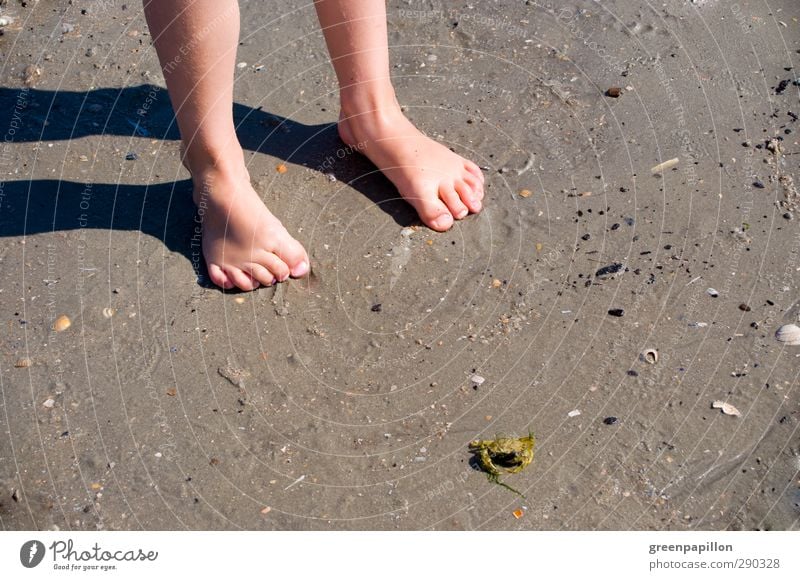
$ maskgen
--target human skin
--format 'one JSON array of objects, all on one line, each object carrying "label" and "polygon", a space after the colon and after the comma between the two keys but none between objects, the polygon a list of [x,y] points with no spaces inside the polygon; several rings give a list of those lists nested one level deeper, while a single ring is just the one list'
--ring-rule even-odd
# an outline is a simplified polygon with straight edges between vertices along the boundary
[{"label": "human skin", "polygon": [[[234,71],[239,34],[238,0],[144,0],[144,11],[160,61],[182,139],[183,161],[192,176],[194,202],[203,208],[202,247],[211,281],[225,289],[250,290],[294,277],[303,277],[310,271],[310,261],[304,248],[268,209],[251,186],[242,148],[237,138],[232,115]],[[386,9],[383,0],[316,0],[315,5],[340,87],[339,135],[344,142],[368,157],[393,183],[402,197],[414,207],[423,223],[437,231],[447,231],[455,221],[482,209],[484,177],[477,166],[419,132],[400,110],[390,78]]]}]

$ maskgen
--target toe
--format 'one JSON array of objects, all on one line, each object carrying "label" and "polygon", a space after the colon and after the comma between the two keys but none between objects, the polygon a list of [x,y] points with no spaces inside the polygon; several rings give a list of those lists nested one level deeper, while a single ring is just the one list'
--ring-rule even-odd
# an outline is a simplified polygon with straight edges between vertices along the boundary
[{"label": "toe", "polygon": [[227,290],[233,288],[234,284],[229,279],[223,270],[217,264],[209,264],[208,267],[209,277],[214,284]]},{"label": "toe", "polygon": [[404,196],[407,201],[415,208],[422,222],[435,231],[443,232],[449,229],[453,224],[453,217],[444,202],[437,197],[429,196],[422,197],[416,196]]},{"label": "toe", "polygon": [[282,260],[274,254],[265,252],[259,261],[274,277],[278,281],[285,281],[291,274],[290,267]]},{"label": "toe", "polygon": [[483,173],[477,165],[473,161],[465,160],[465,169],[471,174],[481,181],[481,183],[485,183],[485,177]]},{"label": "toe", "polygon": [[463,176],[463,181],[467,183],[473,191],[475,199],[481,202],[484,196],[483,184],[472,175],[469,173]]},{"label": "toe", "polygon": [[[273,254],[287,267],[292,277],[301,277],[306,275],[310,271],[309,260],[307,253],[301,244],[287,233],[281,240],[280,244],[273,250]],[[267,266],[270,270],[277,274],[268,264]]]},{"label": "toe", "polygon": [[258,281],[253,279],[250,275],[237,268],[228,268],[226,272],[229,278],[234,284],[238,288],[245,291],[250,291],[256,289],[260,284]]},{"label": "toe", "polygon": [[276,282],[276,278],[271,271],[271,270],[261,264],[251,263],[252,264],[247,264],[246,269],[252,279],[253,279],[263,286],[270,286]]},{"label": "toe", "polygon": [[455,183],[455,189],[464,204],[468,207],[470,212],[475,213],[479,212],[481,208],[481,203],[476,190],[477,184],[470,184],[467,178],[460,180]]},{"label": "toe", "polygon": [[439,194],[441,198],[449,209],[453,217],[460,219],[464,218],[469,212],[467,206],[463,203],[459,194],[456,190],[453,185],[445,184],[440,185]]}]

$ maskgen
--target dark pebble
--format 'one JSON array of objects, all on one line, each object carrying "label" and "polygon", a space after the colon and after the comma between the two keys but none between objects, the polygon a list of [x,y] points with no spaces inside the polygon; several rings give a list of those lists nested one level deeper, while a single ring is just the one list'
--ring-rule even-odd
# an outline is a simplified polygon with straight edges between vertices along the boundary
[{"label": "dark pebble", "polygon": [[740,310],[745,312],[749,312],[751,311],[751,307],[748,305],[743,303],[738,306],[738,307]]},{"label": "dark pebble", "polygon": [[618,308],[614,309],[612,309],[608,310],[608,314],[615,317],[622,317],[624,314],[624,309]]},{"label": "dark pebble", "polygon": [[786,79],[781,81],[775,89],[775,93],[778,94],[782,94],[789,85],[791,81],[789,80],[791,79]]},{"label": "dark pebble", "polygon": [[613,416],[609,416],[602,420],[605,425],[613,425],[617,423],[619,421],[617,417]]},{"label": "dark pebble", "polygon": [[787,220],[792,220],[793,218],[792,214],[788,212],[783,214],[783,218]]},{"label": "dark pebble", "polygon": [[372,305],[371,310],[373,312],[381,312],[382,310],[382,304],[379,303]]},{"label": "dark pebble", "polygon": [[626,374],[629,376],[634,377],[638,377],[639,375],[639,373],[637,371],[633,370],[628,370]]},{"label": "dark pebble", "polygon": [[635,221],[633,218],[627,217],[623,219],[628,226],[633,226],[635,222]]},{"label": "dark pebble", "polygon": [[588,234],[584,234],[581,238],[582,240],[587,241],[591,238],[590,234],[586,233]]},{"label": "dark pebble", "polygon": [[761,181],[755,180],[752,185],[756,188],[760,189],[764,189],[765,187],[765,186]]},{"label": "dark pebble", "polygon": [[137,154],[133,152],[129,152],[131,153],[127,153],[125,159],[130,161],[137,160],[138,158]]},{"label": "dark pebble", "polygon": [[623,268],[623,264],[619,263],[614,263],[600,269],[596,271],[596,276],[600,277],[620,272]]},{"label": "dark pebble", "polygon": [[620,225],[619,223],[613,223],[610,229],[613,231],[619,229]]},{"label": "dark pebble", "polygon": [[619,87],[609,87],[606,92],[606,96],[613,98],[617,98],[620,96],[621,92],[621,88]]}]

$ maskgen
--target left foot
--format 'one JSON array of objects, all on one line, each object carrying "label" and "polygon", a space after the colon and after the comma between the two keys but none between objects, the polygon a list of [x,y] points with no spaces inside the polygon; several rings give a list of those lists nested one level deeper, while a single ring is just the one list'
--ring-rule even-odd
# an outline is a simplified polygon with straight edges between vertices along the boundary
[{"label": "left foot", "polygon": [[358,112],[343,105],[338,127],[340,137],[347,145],[367,156],[397,188],[402,197],[414,207],[425,224],[436,231],[447,231],[453,224],[455,219],[462,219],[470,213],[478,213],[482,207],[484,175],[475,163],[461,157],[423,134],[405,117],[396,101],[385,106],[363,108]]}]

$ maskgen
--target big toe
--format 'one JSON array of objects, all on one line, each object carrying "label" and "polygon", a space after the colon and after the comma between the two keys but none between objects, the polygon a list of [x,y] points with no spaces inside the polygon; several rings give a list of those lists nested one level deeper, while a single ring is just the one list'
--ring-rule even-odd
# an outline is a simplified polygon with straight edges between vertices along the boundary
[{"label": "big toe", "polygon": [[291,276],[297,278],[302,277],[308,274],[310,270],[310,262],[307,253],[301,244],[287,233],[281,240],[273,252],[288,268]]},{"label": "big toe", "polygon": [[408,197],[406,198],[417,211],[420,218],[427,226],[436,231],[443,232],[447,230],[453,225],[454,221],[453,216],[443,201],[437,197]]}]

